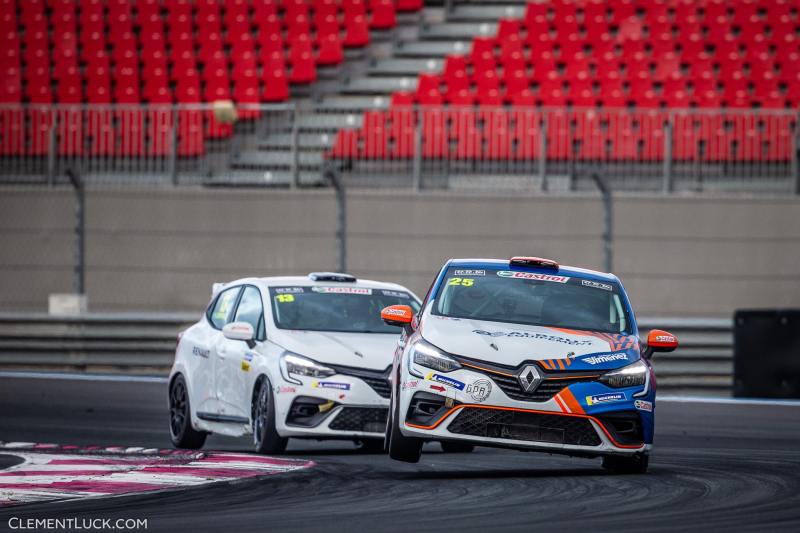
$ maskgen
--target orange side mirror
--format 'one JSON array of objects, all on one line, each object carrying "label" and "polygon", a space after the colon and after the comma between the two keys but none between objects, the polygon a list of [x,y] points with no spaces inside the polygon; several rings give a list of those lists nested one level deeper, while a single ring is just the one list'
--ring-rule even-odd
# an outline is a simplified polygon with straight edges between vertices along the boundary
[{"label": "orange side mirror", "polygon": [[408,305],[393,305],[384,308],[381,312],[381,319],[388,325],[403,327],[411,323],[413,316],[413,311]]},{"label": "orange side mirror", "polygon": [[647,346],[654,352],[670,352],[675,350],[678,346],[678,340],[676,336],[666,331],[655,329],[649,332],[647,339]]}]

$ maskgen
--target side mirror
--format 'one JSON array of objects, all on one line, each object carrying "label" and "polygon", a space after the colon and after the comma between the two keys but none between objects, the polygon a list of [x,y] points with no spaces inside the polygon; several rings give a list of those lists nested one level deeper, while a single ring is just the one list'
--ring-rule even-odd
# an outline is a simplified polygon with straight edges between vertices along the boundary
[{"label": "side mirror", "polygon": [[385,308],[381,311],[381,319],[388,325],[393,326],[404,327],[409,326],[413,318],[413,311],[410,306],[404,305],[393,305]]},{"label": "side mirror", "polygon": [[667,331],[655,329],[650,331],[647,337],[647,347],[644,353],[644,357],[648,359],[651,358],[654,352],[673,352],[678,346],[678,342],[677,337]]},{"label": "side mirror", "polygon": [[244,322],[232,322],[223,326],[222,332],[225,337],[232,340],[238,340],[245,341],[248,345],[248,347],[252,348],[256,345],[254,340],[255,334],[254,330],[251,324]]}]

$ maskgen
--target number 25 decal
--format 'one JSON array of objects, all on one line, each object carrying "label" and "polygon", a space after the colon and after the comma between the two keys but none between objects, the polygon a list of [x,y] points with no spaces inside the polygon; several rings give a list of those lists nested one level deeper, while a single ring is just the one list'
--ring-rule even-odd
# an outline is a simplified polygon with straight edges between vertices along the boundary
[{"label": "number 25 decal", "polygon": [[473,286],[474,282],[474,278],[462,278],[454,277],[449,280],[448,285],[453,286],[457,286],[459,285],[467,287]]}]

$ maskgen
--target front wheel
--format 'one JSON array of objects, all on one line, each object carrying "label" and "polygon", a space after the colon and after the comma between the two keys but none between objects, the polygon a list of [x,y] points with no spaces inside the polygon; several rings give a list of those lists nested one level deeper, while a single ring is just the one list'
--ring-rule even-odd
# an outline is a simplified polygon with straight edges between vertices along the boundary
[{"label": "front wheel", "polygon": [[253,414],[253,424],[254,446],[256,452],[262,454],[273,453],[280,453],[285,451],[289,439],[280,436],[276,430],[275,419],[275,410],[271,384],[268,378],[264,377],[260,387],[254,399]]},{"label": "front wheel", "polygon": [[638,453],[631,456],[607,456],[603,457],[602,466],[606,469],[610,470],[616,473],[627,474],[643,474],[647,472],[649,461],[649,455],[645,453]]},{"label": "front wheel", "polygon": [[412,463],[419,463],[423,443],[422,439],[410,437],[406,437],[401,434],[399,427],[399,387],[396,387],[392,401],[392,408],[387,422],[386,445],[390,458],[400,461]]},{"label": "front wheel", "polygon": [[170,385],[169,394],[170,422],[170,435],[172,443],[176,448],[193,449],[198,449],[202,447],[206,439],[207,433],[197,431],[191,426],[190,403],[188,391],[185,380],[182,375],[178,374]]}]

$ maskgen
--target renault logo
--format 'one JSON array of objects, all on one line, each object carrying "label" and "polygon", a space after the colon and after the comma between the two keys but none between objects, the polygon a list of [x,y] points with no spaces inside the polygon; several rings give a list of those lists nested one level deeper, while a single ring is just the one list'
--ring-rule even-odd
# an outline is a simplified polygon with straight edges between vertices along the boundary
[{"label": "renault logo", "polygon": [[534,365],[527,365],[520,372],[517,377],[522,390],[527,393],[532,392],[536,389],[543,379],[536,366]]}]

